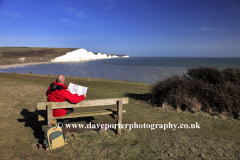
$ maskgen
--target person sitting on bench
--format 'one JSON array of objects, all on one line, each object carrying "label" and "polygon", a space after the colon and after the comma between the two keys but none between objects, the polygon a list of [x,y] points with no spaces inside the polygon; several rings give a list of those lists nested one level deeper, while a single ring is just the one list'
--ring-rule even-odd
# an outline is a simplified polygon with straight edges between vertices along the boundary
[{"label": "person sitting on bench", "polygon": [[[79,94],[73,94],[69,91],[67,90],[68,88],[65,84],[65,78],[63,75],[59,75],[56,80],[56,82],[53,82],[48,89],[46,93],[48,102],[62,102],[67,101],[71,103],[78,103],[86,98],[86,94],[79,96],[77,95]],[[54,109],[53,112],[53,117],[57,117],[64,116],[67,114],[71,113],[74,111],[73,108],[69,108],[65,109]],[[71,120],[69,119],[64,119],[62,123],[63,123],[63,127]]]}]

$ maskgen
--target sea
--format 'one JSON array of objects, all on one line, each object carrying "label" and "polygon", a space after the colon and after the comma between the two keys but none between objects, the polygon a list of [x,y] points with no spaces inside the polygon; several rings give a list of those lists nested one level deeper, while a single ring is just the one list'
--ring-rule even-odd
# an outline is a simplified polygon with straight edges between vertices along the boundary
[{"label": "sea", "polygon": [[96,60],[80,62],[69,62],[53,63],[27,66],[15,68],[1,69],[0,72],[7,73],[28,73],[32,72],[36,74],[48,75],[50,70],[52,75],[57,75],[61,74],[65,76],[83,77],[100,78],[113,80],[117,80],[135,82],[153,84],[160,80],[173,75],[185,75],[188,68],[199,67],[213,67],[222,69],[229,68],[240,68],[240,58],[208,58],[172,57],[131,57],[129,58],[117,58]]}]

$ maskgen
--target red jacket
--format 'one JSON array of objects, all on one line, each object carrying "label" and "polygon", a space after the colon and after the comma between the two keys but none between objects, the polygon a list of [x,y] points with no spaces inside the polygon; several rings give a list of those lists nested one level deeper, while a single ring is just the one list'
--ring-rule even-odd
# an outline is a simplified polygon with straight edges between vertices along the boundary
[{"label": "red jacket", "polygon": [[[71,103],[77,103],[85,99],[84,95],[78,96],[78,94],[73,94],[69,91],[65,89],[69,88],[66,85],[58,83],[59,82],[53,82],[48,89],[46,93],[47,97],[48,97],[47,100],[49,102],[62,102],[67,101]],[[53,112],[53,117],[64,116],[66,115],[67,109],[54,109]]]}]

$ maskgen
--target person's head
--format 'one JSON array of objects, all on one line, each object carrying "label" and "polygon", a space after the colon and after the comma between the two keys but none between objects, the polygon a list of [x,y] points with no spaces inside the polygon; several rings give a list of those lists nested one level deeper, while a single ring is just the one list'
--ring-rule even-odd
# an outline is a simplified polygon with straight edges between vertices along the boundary
[{"label": "person's head", "polygon": [[56,82],[63,84],[65,83],[65,77],[63,75],[59,75],[56,80]]}]

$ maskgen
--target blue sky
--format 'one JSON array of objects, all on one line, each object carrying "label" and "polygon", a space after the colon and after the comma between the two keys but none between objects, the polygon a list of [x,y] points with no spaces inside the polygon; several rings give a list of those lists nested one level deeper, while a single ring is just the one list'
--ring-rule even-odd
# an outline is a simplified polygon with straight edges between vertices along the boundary
[{"label": "blue sky", "polygon": [[171,57],[175,56],[180,57],[240,57],[240,0],[38,0],[0,0],[0,46],[16,46],[39,47],[83,48],[89,51],[114,54],[127,54],[133,57],[142,57],[147,56],[156,57]]}]

